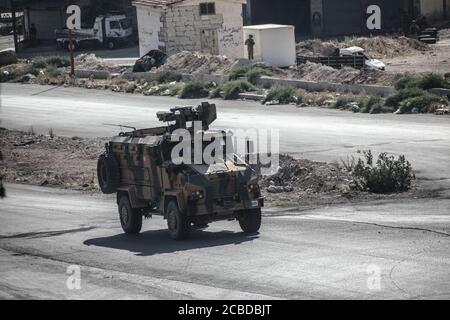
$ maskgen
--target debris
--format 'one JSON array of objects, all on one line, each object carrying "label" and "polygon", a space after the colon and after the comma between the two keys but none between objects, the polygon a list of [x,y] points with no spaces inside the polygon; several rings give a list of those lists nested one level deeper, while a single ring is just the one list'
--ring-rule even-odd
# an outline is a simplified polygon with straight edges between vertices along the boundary
[{"label": "debris", "polygon": [[161,66],[166,62],[167,58],[167,54],[159,50],[151,50],[145,55],[136,61],[136,62],[133,68],[133,72],[147,72],[153,69],[153,68],[157,68]]},{"label": "debris", "polygon": [[155,72],[159,73],[171,71],[184,74],[224,74],[232,68],[234,61],[231,60],[224,56],[219,56],[194,52],[183,51],[169,57],[164,65],[154,70]]},{"label": "debris", "polygon": [[109,63],[103,59],[99,58],[94,54],[81,54],[75,57],[75,62],[77,69],[81,69],[95,71],[108,71],[112,73],[121,71],[122,67]]},{"label": "debris", "polygon": [[0,67],[9,65],[17,63],[17,57],[14,49],[10,48],[6,49],[0,50]]},{"label": "debris", "polygon": [[338,49],[356,46],[363,48],[366,54],[378,58],[391,58],[410,55],[422,52],[428,51],[429,47],[425,44],[415,39],[402,36],[397,37],[387,36],[377,36],[373,37],[365,37],[349,38],[342,42],[334,41],[322,41],[317,39],[313,40],[302,41],[297,44],[297,54],[303,56],[335,56]]},{"label": "debris", "polygon": [[277,173],[273,175],[265,177],[262,181],[262,186],[267,192],[272,193],[294,192],[297,193],[301,192],[314,193],[340,193],[338,186],[341,186],[341,189],[348,185],[351,178],[350,174],[335,164],[317,162],[301,159],[295,159],[291,156],[287,155],[280,155],[280,167]]}]

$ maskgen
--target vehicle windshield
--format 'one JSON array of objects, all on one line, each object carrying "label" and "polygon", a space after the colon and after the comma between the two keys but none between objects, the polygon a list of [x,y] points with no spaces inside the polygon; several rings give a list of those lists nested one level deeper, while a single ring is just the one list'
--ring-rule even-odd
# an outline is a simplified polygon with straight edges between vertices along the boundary
[{"label": "vehicle windshield", "polygon": [[120,21],[110,21],[110,28],[113,29],[120,29],[121,27],[121,26],[119,22]]},{"label": "vehicle windshield", "polygon": [[122,29],[127,29],[131,28],[131,20],[129,19],[124,19],[120,21],[120,25],[122,26]]}]

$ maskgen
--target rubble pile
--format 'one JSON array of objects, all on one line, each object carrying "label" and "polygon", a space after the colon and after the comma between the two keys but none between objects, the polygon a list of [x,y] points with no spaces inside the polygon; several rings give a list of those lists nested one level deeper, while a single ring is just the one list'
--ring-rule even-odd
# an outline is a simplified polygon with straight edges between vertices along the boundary
[{"label": "rubble pile", "polygon": [[332,56],[336,51],[338,49],[356,46],[363,48],[368,56],[375,58],[391,58],[415,54],[429,50],[429,48],[426,44],[414,39],[402,36],[397,37],[381,36],[377,36],[375,37],[368,37],[348,38],[342,42],[334,41],[322,41],[318,39],[299,42],[297,45],[297,54],[303,56]]},{"label": "rubble pile", "polygon": [[350,192],[351,175],[342,168],[334,164],[318,162],[302,159],[295,159],[288,155],[280,155],[280,167],[278,172],[273,175],[264,177],[262,181],[262,186],[265,191],[270,194],[289,193],[303,193],[307,194],[330,193],[336,193],[340,194]]},{"label": "rubble pile", "polygon": [[363,37],[351,39],[342,43],[347,47],[355,46],[362,47],[365,51],[366,54],[375,58],[392,58],[401,56],[405,56],[422,52],[428,51],[429,49],[428,45],[415,39],[403,36],[395,37],[378,36],[369,38]]},{"label": "rubble pile", "polygon": [[76,68],[81,70],[102,71],[108,71],[113,73],[121,71],[121,67],[108,62],[101,58],[97,58],[95,54],[81,54],[75,57],[75,62]]},{"label": "rubble pile", "polygon": [[67,189],[82,190],[96,190],[96,160],[104,148],[104,140],[100,139],[90,140],[83,139],[76,137],[70,138],[56,137],[50,130],[50,135],[38,135],[31,132],[27,133],[18,131],[11,131],[0,128],[0,143],[4,160],[0,169],[0,174],[6,182],[15,183],[24,183],[42,186],[53,186]]},{"label": "rubble pile", "polygon": [[306,56],[310,57],[319,56],[332,56],[335,52],[338,47],[336,42],[328,41],[322,41],[318,39],[308,40],[297,43],[297,54],[301,56]]},{"label": "rubble pile", "polygon": [[165,72],[169,71],[186,74],[223,74],[232,68],[234,61],[231,60],[224,56],[219,56],[194,52],[183,51],[169,57],[164,65],[154,70],[156,72]]},{"label": "rubble pile", "polygon": [[340,69],[337,69],[317,63],[308,62],[294,67],[289,70],[289,77],[305,81],[322,82],[346,84],[377,84],[390,85],[394,84],[398,76],[394,74],[386,73],[381,71],[365,69],[360,70],[349,67],[344,67]]}]

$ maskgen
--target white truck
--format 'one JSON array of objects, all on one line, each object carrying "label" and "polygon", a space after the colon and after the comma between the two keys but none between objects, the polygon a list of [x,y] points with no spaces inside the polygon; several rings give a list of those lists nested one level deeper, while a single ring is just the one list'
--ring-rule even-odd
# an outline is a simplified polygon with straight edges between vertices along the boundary
[{"label": "white truck", "polygon": [[[92,28],[87,29],[73,30],[72,33],[72,39],[74,52],[79,48],[88,44],[100,44],[112,50],[121,44],[126,43],[132,38],[133,34],[131,21],[123,14],[112,15],[108,14],[97,17]],[[70,49],[69,44],[69,29],[57,29],[55,32],[57,45],[61,48]]]}]

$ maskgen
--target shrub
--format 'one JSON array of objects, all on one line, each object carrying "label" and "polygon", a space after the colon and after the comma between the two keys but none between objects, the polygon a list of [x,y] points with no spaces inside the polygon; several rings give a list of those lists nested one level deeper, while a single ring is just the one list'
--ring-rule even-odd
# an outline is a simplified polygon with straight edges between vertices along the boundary
[{"label": "shrub", "polygon": [[239,66],[235,67],[230,71],[229,76],[229,80],[232,81],[238,80],[242,78],[247,78],[247,81],[253,84],[256,84],[257,79],[261,76],[265,75],[268,76],[272,75],[272,73],[265,65],[261,64],[254,64],[256,65]]},{"label": "shrub", "polygon": [[433,73],[430,73],[420,78],[415,77],[410,75],[406,75],[400,78],[397,82],[395,86],[397,90],[401,90],[411,88],[419,88],[425,90],[433,88],[449,88],[450,85],[442,75],[437,74]]},{"label": "shrub", "polygon": [[45,63],[49,65],[55,66],[57,68],[66,67],[70,66],[70,62],[69,58],[65,57],[57,56],[50,56],[52,57],[45,58]]},{"label": "shrub", "polygon": [[16,76],[16,71],[12,69],[4,69],[0,71],[0,82],[7,82],[13,80]]},{"label": "shrub", "polygon": [[34,69],[45,69],[48,65],[45,59],[43,58],[37,58],[31,63],[31,67]]},{"label": "shrub", "polygon": [[404,89],[418,87],[418,85],[419,79],[410,75],[404,75],[396,82],[395,87],[398,90],[402,90]]},{"label": "shrub", "polygon": [[411,164],[407,161],[403,155],[395,159],[395,157],[386,153],[381,153],[378,158],[375,164],[371,150],[363,152],[364,159],[360,158],[352,170],[356,189],[362,191],[366,191],[380,194],[387,193],[404,192],[410,190],[412,182],[415,178]]},{"label": "shrub", "polygon": [[246,73],[250,70],[250,66],[245,66],[241,65],[243,66],[237,66],[232,69],[229,73],[229,80],[232,81],[237,80],[240,78],[241,78],[245,77]]},{"label": "shrub", "polygon": [[371,95],[366,99],[364,101],[362,106],[361,107],[361,112],[364,113],[373,113],[372,110],[376,110],[379,107],[384,105],[383,100],[380,96]]},{"label": "shrub", "polygon": [[198,81],[193,81],[195,82],[190,82],[185,84],[180,93],[179,98],[184,99],[188,99],[205,98],[209,96],[208,84],[204,82]]},{"label": "shrub", "polygon": [[222,98],[222,90],[223,90],[221,86],[219,86],[215,88],[210,92],[209,97],[210,98],[214,99],[215,98]]},{"label": "shrub", "polygon": [[371,107],[369,113],[372,114],[390,113],[393,113],[395,110],[395,108],[383,105],[382,103],[378,103],[372,106]]},{"label": "shrub", "polygon": [[434,88],[448,88],[449,84],[442,75],[431,73],[426,75],[421,79],[419,80],[418,85],[422,89],[426,90]]},{"label": "shrub", "polygon": [[182,75],[178,73],[168,71],[162,73],[157,76],[156,80],[158,83],[162,83],[179,82],[182,80]]},{"label": "shrub", "polygon": [[423,95],[406,99],[401,103],[400,108],[400,113],[409,113],[413,111],[413,109],[416,109],[418,113],[419,112],[427,112],[431,104],[436,103],[447,103],[446,99],[435,95],[429,94],[425,94]]},{"label": "shrub", "polygon": [[250,69],[245,75],[247,78],[248,82],[249,82],[254,85],[255,85],[260,76],[271,76],[272,74],[272,72],[260,66],[256,66],[256,67]]},{"label": "shrub", "polygon": [[60,76],[62,73],[57,67],[53,65],[49,65],[46,69],[46,72],[49,76],[56,77]]},{"label": "shrub", "polygon": [[230,81],[226,83],[219,89],[217,90],[223,90],[224,92],[224,99],[227,100],[234,100],[239,98],[239,94],[242,93],[250,91],[255,90],[255,88],[252,84],[247,81],[243,80],[237,80],[235,81]]},{"label": "shrub", "polygon": [[291,87],[279,86],[278,86],[271,88],[267,95],[264,101],[265,102],[273,101],[277,101],[281,104],[288,104],[292,102],[296,102],[297,98],[296,93],[296,89],[295,89]]},{"label": "shrub", "polygon": [[415,97],[427,94],[425,91],[418,88],[410,88],[406,89],[403,89],[398,91],[386,99],[385,104],[386,106],[395,107],[393,108],[399,107],[400,103],[405,100],[409,98]]}]

